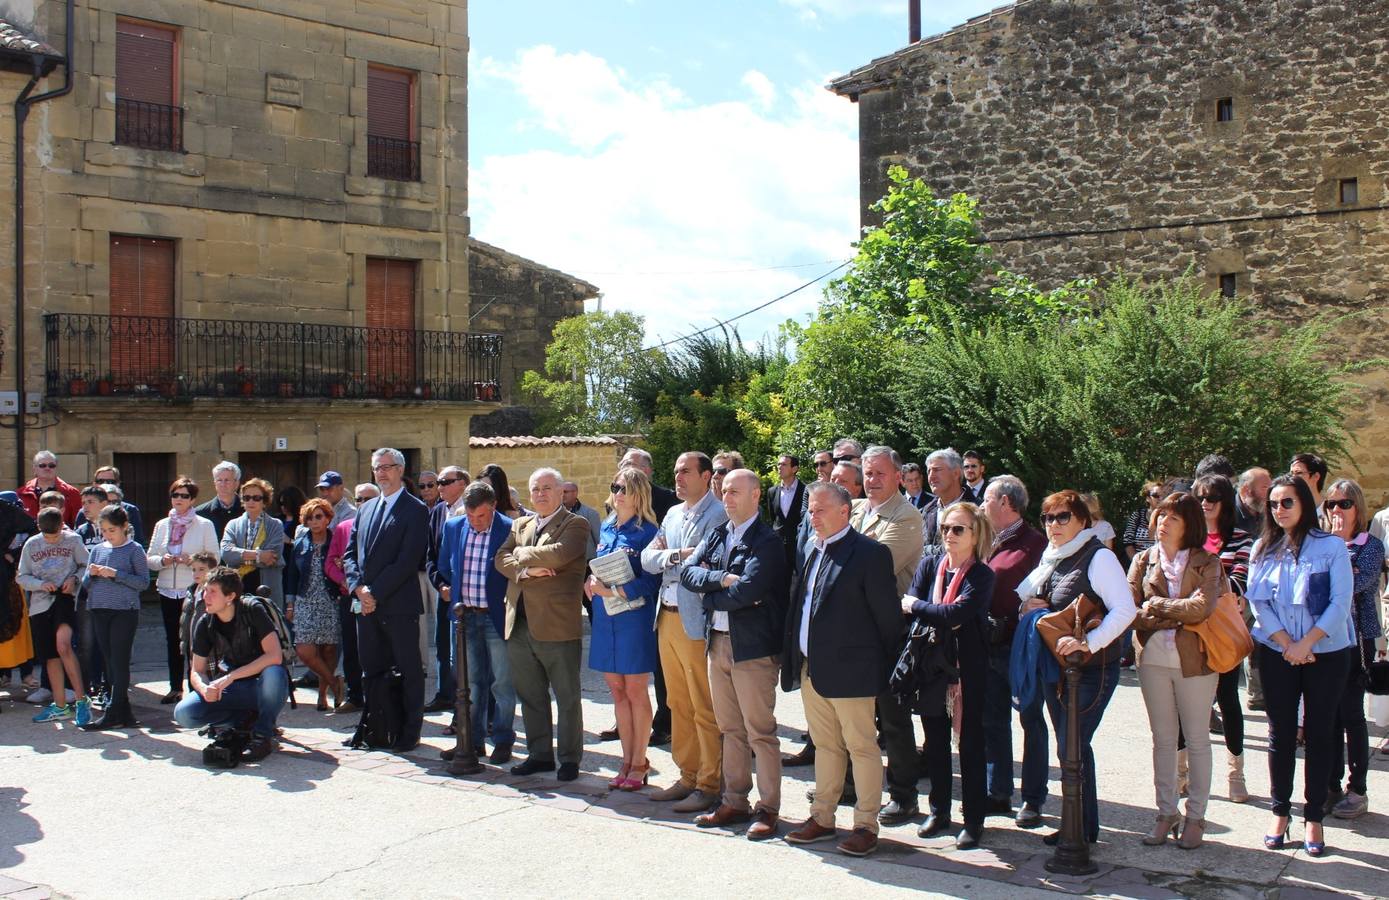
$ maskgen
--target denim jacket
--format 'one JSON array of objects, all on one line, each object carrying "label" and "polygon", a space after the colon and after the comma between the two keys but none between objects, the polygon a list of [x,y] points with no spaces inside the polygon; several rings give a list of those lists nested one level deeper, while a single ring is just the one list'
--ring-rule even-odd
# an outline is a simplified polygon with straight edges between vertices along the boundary
[{"label": "denim jacket", "polygon": [[1352,645],[1351,605],[1353,578],[1349,555],[1344,541],[1319,529],[1314,529],[1305,536],[1296,558],[1286,547],[1270,555],[1262,555],[1262,539],[1251,554],[1258,562],[1251,562],[1246,597],[1255,611],[1254,639],[1275,650],[1281,649],[1271,639],[1273,634],[1284,630],[1294,641],[1302,639],[1315,625],[1327,635],[1312,648],[1313,653],[1330,653]]}]

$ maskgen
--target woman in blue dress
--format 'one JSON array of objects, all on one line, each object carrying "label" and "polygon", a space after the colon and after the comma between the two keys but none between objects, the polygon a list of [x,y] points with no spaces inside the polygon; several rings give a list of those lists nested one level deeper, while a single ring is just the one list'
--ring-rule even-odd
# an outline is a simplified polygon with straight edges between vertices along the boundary
[{"label": "woman in blue dress", "polygon": [[609,787],[634,792],[646,784],[650,767],[646,757],[653,712],[648,692],[648,679],[659,662],[654,624],[660,575],[643,572],[639,555],[659,530],[652,507],[650,481],[643,472],[626,467],[616,474],[608,501],[613,510],[601,527],[596,556],[601,557],[617,552],[627,553],[634,579],[611,587],[590,574],[585,584],[585,593],[592,603],[591,637],[589,667],[603,673],[613,698],[624,761]]}]

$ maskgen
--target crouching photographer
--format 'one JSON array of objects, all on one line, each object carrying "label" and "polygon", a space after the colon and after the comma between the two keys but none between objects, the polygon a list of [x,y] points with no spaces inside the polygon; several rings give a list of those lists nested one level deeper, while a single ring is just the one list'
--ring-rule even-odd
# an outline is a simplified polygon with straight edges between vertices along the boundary
[{"label": "crouching photographer", "polygon": [[186,729],[207,726],[215,742],[203,751],[207,764],[230,768],[241,762],[262,760],[273,751],[277,718],[287,699],[289,687],[282,646],[272,618],[257,598],[242,598],[243,583],[234,568],[218,567],[208,573],[202,595],[206,610],[193,625],[191,679],[194,692],[181,699],[174,712],[175,721]]}]

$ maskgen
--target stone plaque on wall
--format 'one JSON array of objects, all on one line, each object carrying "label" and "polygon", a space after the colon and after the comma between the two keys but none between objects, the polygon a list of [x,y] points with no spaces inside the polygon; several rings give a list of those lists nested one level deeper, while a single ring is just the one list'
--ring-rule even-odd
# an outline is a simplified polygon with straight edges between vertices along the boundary
[{"label": "stone plaque on wall", "polygon": [[266,99],[268,103],[294,107],[302,107],[302,88],[300,79],[290,76],[271,74],[266,75]]}]

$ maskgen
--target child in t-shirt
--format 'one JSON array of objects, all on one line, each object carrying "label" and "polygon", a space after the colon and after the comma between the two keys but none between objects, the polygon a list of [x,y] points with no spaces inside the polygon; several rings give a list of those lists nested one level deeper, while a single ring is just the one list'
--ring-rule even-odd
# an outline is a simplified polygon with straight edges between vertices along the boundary
[{"label": "child in t-shirt", "polygon": [[93,627],[104,658],[110,683],[110,702],[99,717],[82,728],[93,731],[138,726],[129,702],[130,658],[139,619],[140,595],[150,584],[148,564],[144,548],[129,538],[128,517],[122,506],[109,505],[98,515],[104,541],[91,551],[87,566],[88,601]]},{"label": "child in t-shirt", "polygon": [[[91,722],[91,709],[79,663],[73,649],[73,631],[76,625],[75,594],[88,560],[88,552],[80,537],[65,527],[60,509],[46,506],[38,514],[39,534],[28,539],[22,548],[16,582],[28,592],[30,624],[37,659],[45,664],[53,700],[32,719],[36,722],[48,722],[75,717],[79,727]],[[66,690],[65,675],[76,696],[73,707],[65,703]]]}]

